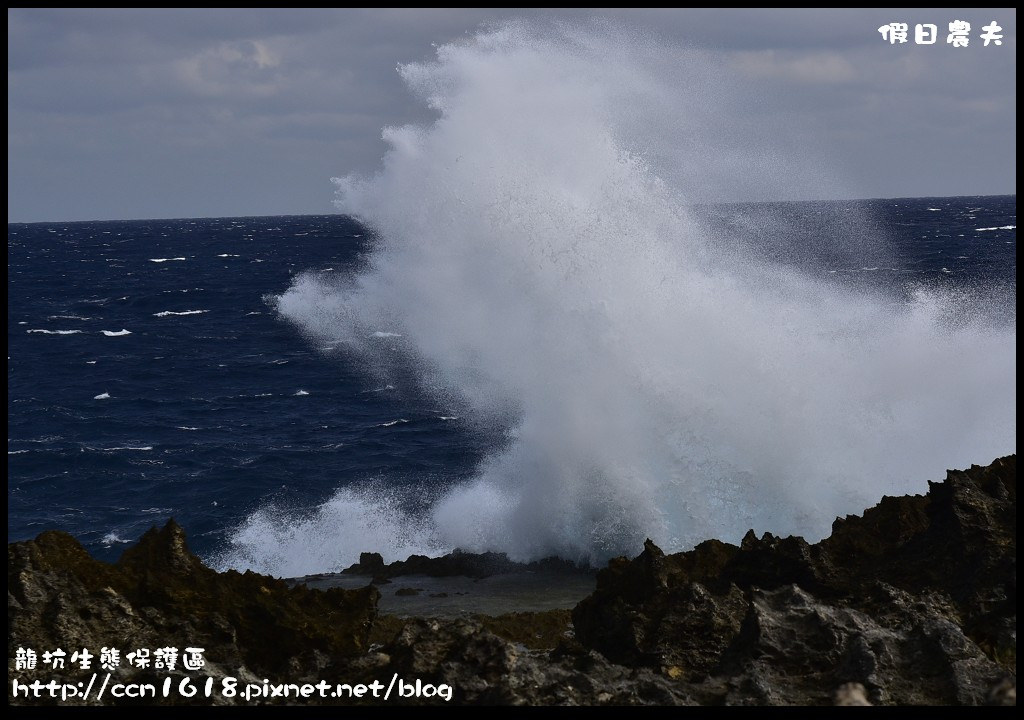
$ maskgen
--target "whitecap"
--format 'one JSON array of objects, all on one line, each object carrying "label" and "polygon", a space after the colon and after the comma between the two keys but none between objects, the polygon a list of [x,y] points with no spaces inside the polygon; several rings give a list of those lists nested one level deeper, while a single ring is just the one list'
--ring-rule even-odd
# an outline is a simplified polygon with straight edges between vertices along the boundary
[{"label": "whitecap", "polygon": [[57,335],[62,335],[79,334],[83,332],[80,330],[57,330],[35,329],[26,330],[26,333],[33,333]]},{"label": "whitecap", "polygon": [[109,399],[111,396],[106,392],[105,392],[98,395],[94,396],[93,400],[98,400]]},{"label": "whitecap", "polygon": [[156,317],[179,316],[183,316],[201,314],[209,312],[209,310],[189,310],[187,311],[164,311],[152,314]]},{"label": "whitecap", "polygon": [[402,335],[398,333],[382,331],[377,331],[372,334],[372,337],[381,338],[391,338],[402,337]]},{"label": "whitecap", "polygon": [[108,547],[114,544],[125,544],[132,541],[123,539],[114,531],[110,531],[101,539],[101,543],[105,546]]},{"label": "whitecap", "polygon": [[301,389],[294,393],[294,396],[306,396],[310,394],[308,392]]},{"label": "whitecap", "polygon": [[116,337],[128,335],[132,334],[132,332],[126,329],[123,329],[119,331],[115,331],[103,330],[102,334],[109,337]]},{"label": "whitecap", "polygon": [[32,438],[23,440],[20,442],[43,443],[50,443],[59,441],[63,439],[63,437],[59,435],[54,435],[52,436],[49,435],[36,438]]},{"label": "whitecap", "polygon": [[172,258],[159,258],[149,259],[150,262],[161,263],[171,261],[186,261],[186,257],[176,257]]},{"label": "whitecap", "polygon": [[1008,225],[1004,226],[984,228],[979,228],[975,230],[979,232],[984,231],[1012,230],[1013,230],[1017,227],[1014,225]]},{"label": "whitecap", "polygon": [[390,427],[400,423],[405,423],[410,422],[406,419],[403,418],[392,421],[376,425],[375,427]]}]

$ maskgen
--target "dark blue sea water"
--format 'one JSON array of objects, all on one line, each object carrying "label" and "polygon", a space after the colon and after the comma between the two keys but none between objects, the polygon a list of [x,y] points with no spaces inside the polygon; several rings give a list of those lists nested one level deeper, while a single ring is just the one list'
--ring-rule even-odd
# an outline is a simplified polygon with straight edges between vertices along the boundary
[{"label": "dark blue sea water", "polygon": [[[98,558],[113,559],[145,530],[173,516],[188,530],[193,549],[206,556],[216,553],[233,529],[260,507],[286,508],[300,517],[341,488],[370,484],[430,488],[467,478],[502,436],[464,425],[457,409],[419,391],[411,378],[381,384],[338,345],[306,338],[275,312],[270,298],[285,291],[299,271],[349,276],[362,266],[373,243],[370,231],[343,215],[17,224],[8,225],[8,460],[9,542],[55,528],[74,533]],[[1015,195],[706,207],[697,211],[723,240],[756,247],[766,259],[791,265],[825,281],[905,293],[909,287],[1001,287],[1015,293]],[[768,215],[777,230],[766,234]]]}]

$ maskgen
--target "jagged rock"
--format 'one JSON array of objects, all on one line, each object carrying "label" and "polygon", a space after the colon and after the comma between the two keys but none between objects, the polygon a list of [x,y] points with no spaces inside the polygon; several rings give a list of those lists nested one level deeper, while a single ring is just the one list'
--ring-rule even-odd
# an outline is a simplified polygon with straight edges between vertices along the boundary
[{"label": "jagged rock", "polygon": [[[9,657],[20,647],[65,648],[203,646],[208,663],[203,675],[259,683],[267,676],[278,682],[368,683],[393,677],[452,688],[451,704],[802,704],[1015,704],[1016,642],[1016,459],[1013,455],[986,466],[951,472],[925,496],[886,498],[860,516],[837,519],[830,537],[817,543],[750,532],[738,547],[711,539],[687,553],[666,555],[649,539],[636,559],[616,558],[598,573],[596,590],[570,613],[557,611],[472,619],[376,618],[377,588],[319,591],[252,573],[214,573],[189,552],[183,531],[174,523],[150,531],[113,566],[93,560],[73,538],[60,532],[43,533],[36,540],[8,545]],[[459,552],[435,560],[418,556],[386,566],[379,554],[365,552],[348,572],[373,576],[376,582],[405,573],[480,577],[491,573],[553,568],[551,562],[523,566],[494,553],[477,556]],[[285,703],[380,703],[381,698],[327,698]],[[166,704],[242,702],[220,696],[187,700],[172,694]],[[120,671],[118,681],[158,679],[151,671]],[[55,673],[11,671],[10,678],[50,680]],[[438,704],[437,697],[392,698],[391,703]]]},{"label": "jagged rock", "polygon": [[359,561],[341,572],[345,573],[376,576],[382,574],[386,567],[381,554],[374,552],[362,552]]},{"label": "jagged rock", "polygon": [[582,601],[573,612],[575,632],[584,644],[602,651],[610,660],[630,665],[638,664],[665,668],[675,676],[696,679],[706,676],[715,666],[719,657],[739,631],[747,606],[742,592],[734,586],[721,595],[713,594],[699,582],[675,583],[673,567],[661,550],[648,539],[643,553],[634,561],[613,560],[608,569],[600,572],[596,592]]},{"label": "jagged rock", "polygon": [[770,591],[753,590],[749,611],[740,634],[722,658],[721,671],[732,677],[742,677],[757,687],[769,689],[763,694],[751,693],[747,687],[727,698],[730,704],[827,704],[829,688],[848,681],[864,685],[872,704],[982,704],[987,690],[1006,671],[986,657],[979,647],[963,635],[959,627],[931,608],[913,608],[914,598],[894,589],[891,602],[904,614],[903,622],[881,624],[868,614],[848,607],[821,602],[794,584]]},{"label": "jagged rock", "polygon": [[812,546],[799,537],[781,538],[749,532],[739,547],[709,541],[688,552],[667,556],[649,540],[636,560],[616,559],[598,574],[596,591],[573,609],[573,621],[578,641],[617,662],[658,667],[671,676],[697,683],[711,694],[701,700],[741,704],[823,704],[830,701],[830,690],[846,682],[862,682],[874,703],[982,704],[988,688],[1009,672],[1015,674],[1016,608],[1015,604],[1016,458],[1010,455],[987,466],[949,472],[944,483],[931,483],[928,495],[885,499],[862,516],[837,519],[830,537]]},{"label": "jagged rock", "polygon": [[458,549],[443,556],[434,558],[422,555],[412,555],[407,560],[394,562],[385,565],[379,553],[361,553],[359,562],[341,570],[342,574],[366,575],[374,578],[374,582],[385,582],[394,577],[410,575],[421,575],[433,577],[444,577],[463,576],[473,578],[483,578],[502,573],[547,571],[555,573],[578,572],[592,572],[591,568],[553,557],[528,563],[521,563],[510,560],[505,553],[469,553]]},{"label": "jagged rock", "polygon": [[[86,648],[95,654],[102,647],[119,648],[123,655],[137,648],[205,647],[206,675],[285,674],[295,670],[295,664],[323,665],[319,657],[341,658],[365,652],[380,593],[375,589],[312,591],[303,586],[291,588],[283,581],[249,572],[216,573],[189,552],[183,531],[172,519],[163,529],[151,529],[112,566],[95,560],[68,534],[48,531],[32,541],[9,544],[8,566],[9,610],[9,656],[13,658],[18,647],[67,650]],[[133,673],[123,663],[118,676],[149,676],[152,672]],[[48,682],[56,672],[44,673],[40,666],[34,674]],[[34,676],[30,672],[13,675],[25,682]]]},{"label": "jagged rock", "polygon": [[[395,673],[404,678],[416,678],[436,686],[447,685],[453,689],[452,704],[513,705],[594,705],[598,704],[639,705],[695,704],[685,688],[648,669],[633,669],[613,664],[597,653],[585,651],[559,654],[531,650],[495,635],[475,620],[461,619],[443,621],[411,618],[394,640],[382,649],[378,666],[362,667],[367,677],[389,677]],[[437,705],[437,700],[411,698],[400,702]]]}]

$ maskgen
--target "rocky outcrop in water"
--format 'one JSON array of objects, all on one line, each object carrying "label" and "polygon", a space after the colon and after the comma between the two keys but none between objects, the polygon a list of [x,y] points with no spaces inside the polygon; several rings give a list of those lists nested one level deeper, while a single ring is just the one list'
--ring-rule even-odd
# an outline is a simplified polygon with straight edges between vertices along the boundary
[{"label": "rocky outcrop in water", "polygon": [[361,552],[359,562],[341,570],[342,574],[370,576],[378,582],[401,576],[420,575],[435,577],[463,576],[473,578],[482,578],[497,574],[520,572],[594,572],[591,568],[578,566],[571,562],[554,557],[528,563],[511,561],[505,553],[472,553],[457,550],[437,558],[420,555],[412,555],[406,560],[385,564],[380,553]]},{"label": "rocky outcrop in water", "polygon": [[[449,690],[452,704],[1015,704],[1016,646],[1016,467],[1013,455],[986,466],[951,472],[924,496],[887,498],[861,516],[837,519],[830,537],[818,543],[749,533],[739,547],[711,540],[688,552],[666,555],[649,540],[638,558],[617,558],[598,574],[598,588],[569,614],[565,611],[457,619],[377,617],[377,589],[315,591],[252,573],[214,573],[188,551],[183,532],[173,521],[161,530],[151,530],[113,566],[93,560],[72,537],[55,531],[9,547],[9,661],[19,648],[65,648],[203,646],[207,663],[200,674],[219,683],[230,677],[261,688],[260,682],[369,684],[393,678]],[[397,569],[423,574],[500,572],[508,561],[504,556],[456,554],[454,559],[415,558],[390,566],[368,553],[350,570],[380,578],[398,576]],[[118,669],[116,682],[177,682],[193,672]],[[382,703],[371,694],[360,697],[258,697],[245,703]],[[9,680],[79,682],[84,673],[9,669]],[[242,702],[238,696],[184,697],[174,692],[149,702],[202,704]],[[388,703],[437,704],[440,696],[409,693]],[[61,702],[18,696],[13,703]]]}]

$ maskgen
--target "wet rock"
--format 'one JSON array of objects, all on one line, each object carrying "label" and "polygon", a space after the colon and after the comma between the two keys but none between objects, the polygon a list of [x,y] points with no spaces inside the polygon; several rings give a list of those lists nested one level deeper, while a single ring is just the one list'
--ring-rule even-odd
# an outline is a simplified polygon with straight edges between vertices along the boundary
[{"label": "wet rock", "polygon": [[473,578],[483,578],[502,573],[547,571],[552,573],[593,572],[591,568],[553,557],[529,563],[512,562],[506,554],[490,552],[477,554],[456,550],[444,556],[433,558],[421,555],[412,555],[407,560],[394,562],[385,565],[379,553],[361,553],[359,562],[341,570],[342,574],[368,575],[373,577],[376,583],[400,576],[419,575],[434,577],[446,577],[463,576]]}]

